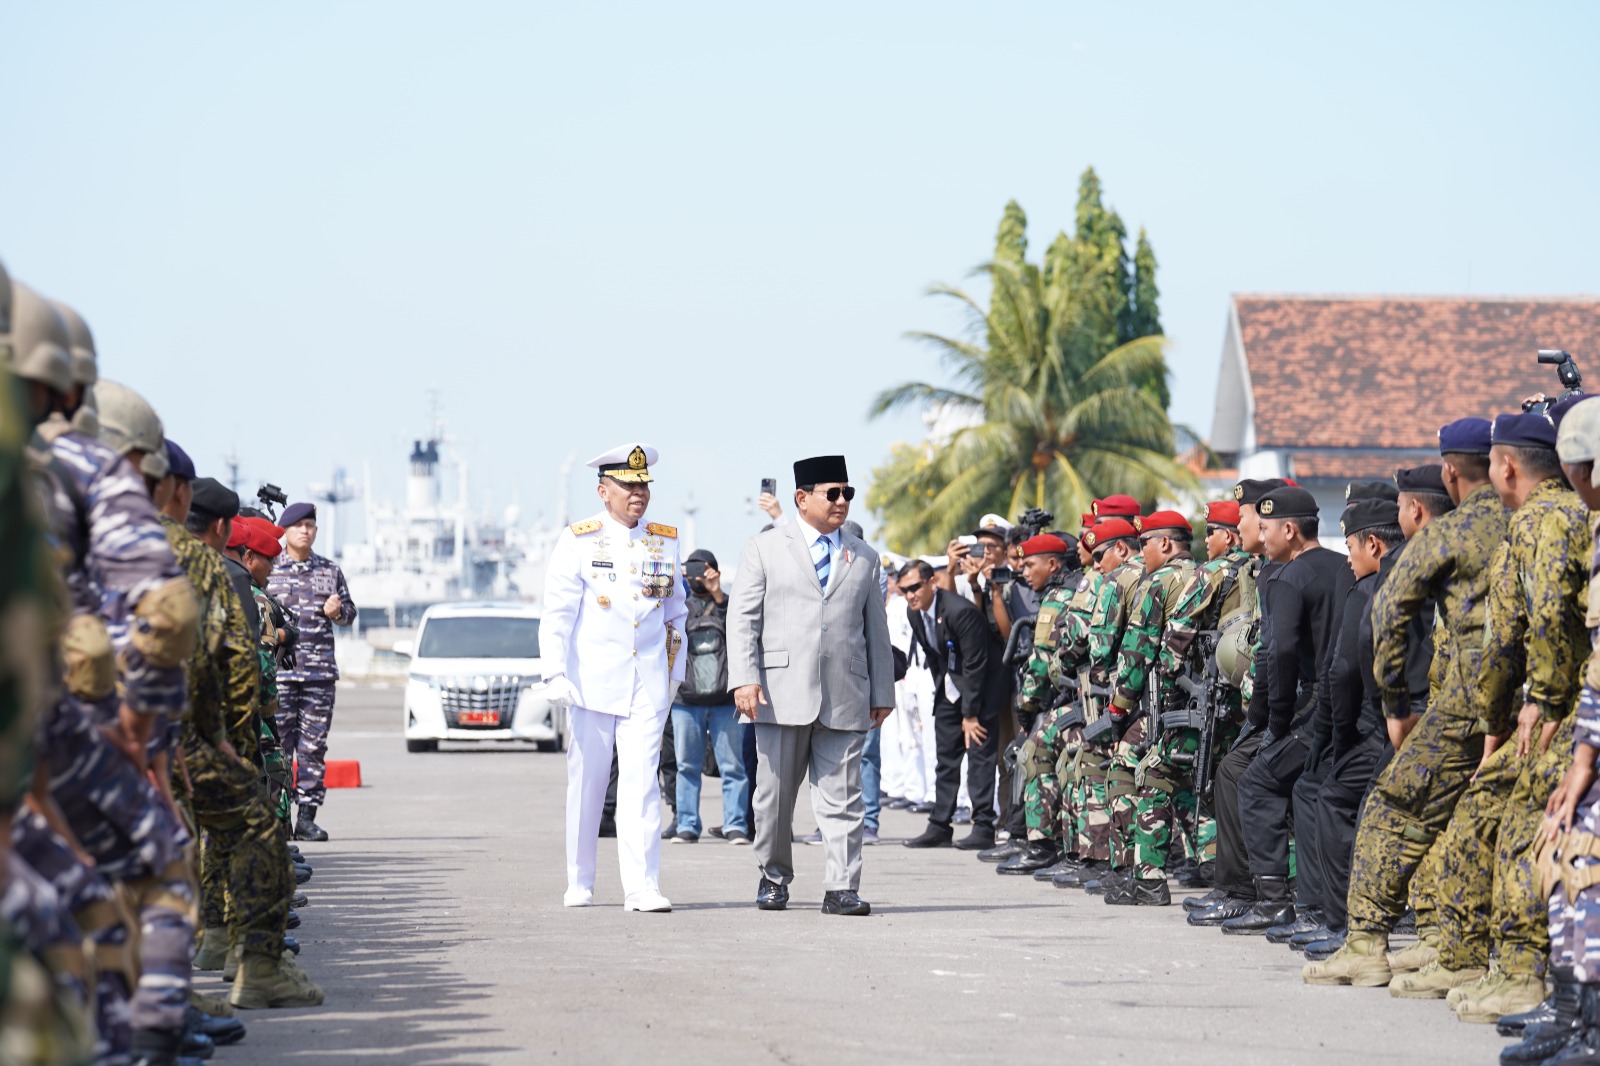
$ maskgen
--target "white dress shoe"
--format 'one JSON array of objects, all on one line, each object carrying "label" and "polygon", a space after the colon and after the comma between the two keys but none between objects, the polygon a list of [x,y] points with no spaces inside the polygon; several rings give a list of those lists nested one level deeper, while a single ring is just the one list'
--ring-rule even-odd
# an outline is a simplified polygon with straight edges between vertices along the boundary
[{"label": "white dress shoe", "polygon": [[587,907],[593,905],[593,889],[580,886],[573,886],[566,890],[563,901],[565,907]]},{"label": "white dress shoe", "polygon": [[626,911],[653,912],[660,913],[671,912],[671,902],[658,892],[650,891],[645,891],[628,896],[623,906]]}]

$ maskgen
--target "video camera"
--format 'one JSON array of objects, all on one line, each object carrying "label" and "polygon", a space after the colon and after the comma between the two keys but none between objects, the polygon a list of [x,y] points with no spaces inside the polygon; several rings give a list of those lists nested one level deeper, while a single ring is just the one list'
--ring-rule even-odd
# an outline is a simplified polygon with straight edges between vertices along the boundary
[{"label": "video camera", "polygon": [[1018,519],[1017,524],[1024,534],[1024,540],[1045,532],[1054,523],[1055,517],[1052,513],[1037,507],[1033,507],[1023,513]]},{"label": "video camera", "polygon": [[257,494],[257,499],[261,501],[269,517],[275,522],[277,517],[274,507],[282,508],[286,506],[288,502],[287,496],[281,488],[272,483],[262,483]]},{"label": "video camera", "polygon": [[1524,411],[1545,411],[1552,405],[1583,394],[1581,372],[1570,354],[1564,350],[1542,349],[1537,352],[1537,361],[1544,365],[1554,365],[1560,382],[1564,390],[1555,400],[1548,399],[1525,401],[1523,405]]}]

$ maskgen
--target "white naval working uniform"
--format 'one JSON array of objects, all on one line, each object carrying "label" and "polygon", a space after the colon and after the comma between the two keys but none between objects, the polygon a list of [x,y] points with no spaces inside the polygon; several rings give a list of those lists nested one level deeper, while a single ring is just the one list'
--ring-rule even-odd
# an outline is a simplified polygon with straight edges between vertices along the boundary
[{"label": "white naval working uniform", "polygon": [[[547,678],[562,673],[578,692],[569,711],[566,849],[568,887],[594,888],[598,831],[615,747],[619,768],[616,820],[620,875],[625,896],[658,892],[661,818],[657,771],[672,687],[685,677],[687,652],[681,648],[669,670],[667,632],[670,625],[681,640],[686,609],[676,528],[641,521],[632,530],[604,513],[562,530],[548,560],[540,634],[540,655]],[[651,595],[651,587],[670,590],[666,596]]]}]

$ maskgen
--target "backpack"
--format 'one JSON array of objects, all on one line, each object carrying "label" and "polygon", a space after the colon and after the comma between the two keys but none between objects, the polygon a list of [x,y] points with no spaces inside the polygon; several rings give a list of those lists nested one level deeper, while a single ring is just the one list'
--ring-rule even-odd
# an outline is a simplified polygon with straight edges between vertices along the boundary
[{"label": "backpack", "polygon": [[678,692],[678,701],[690,705],[718,705],[729,703],[729,674],[725,617],[721,611],[711,608],[697,614],[691,614],[685,621],[685,644],[688,654],[685,678]]}]

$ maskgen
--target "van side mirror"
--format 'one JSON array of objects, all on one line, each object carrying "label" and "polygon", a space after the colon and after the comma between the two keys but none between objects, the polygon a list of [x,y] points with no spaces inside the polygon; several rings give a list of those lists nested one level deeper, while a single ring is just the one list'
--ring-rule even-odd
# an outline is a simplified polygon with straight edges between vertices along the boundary
[{"label": "van side mirror", "polygon": [[410,658],[415,656],[415,645],[413,640],[409,639],[402,639],[394,642],[392,649],[394,653],[403,656]]}]

